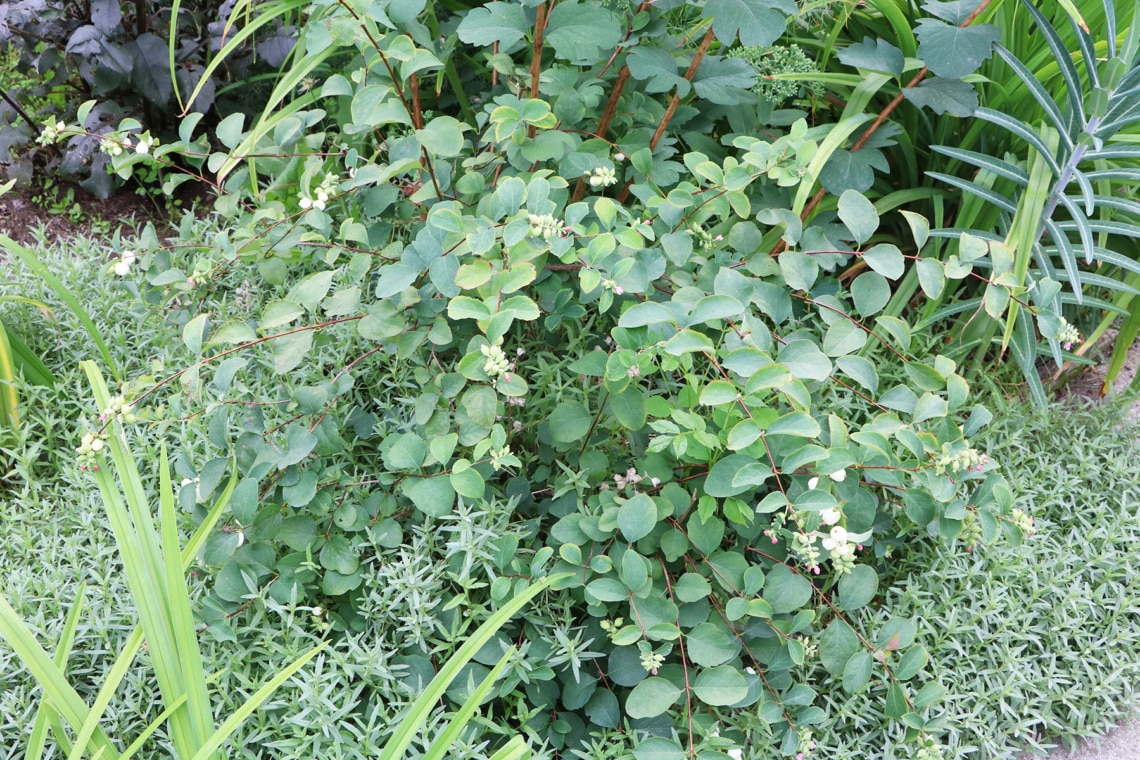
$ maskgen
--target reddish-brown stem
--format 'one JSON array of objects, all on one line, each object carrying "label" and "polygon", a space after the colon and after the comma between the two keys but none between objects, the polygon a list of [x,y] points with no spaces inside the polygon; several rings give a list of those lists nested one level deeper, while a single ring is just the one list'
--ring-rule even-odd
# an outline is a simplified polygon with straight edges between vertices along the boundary
[{"label": "reddish-brown stem", "polygon": [[[658,127],[651,138],[649,146],[651,151],[655,149],[662,138],[681,101],[681,94],[679,90],[674,93]],[[714,37],[713,29],[710,27],[704,36],[684,77],[686,81],[691,82]],[[630,183],[627,183],[617,199],[621,204],[628,199]]]},{"label": "reddish-brown stem", "polygon": [[[681,95],[679,89],[674,95],[657,129],[652,136],[649,149],[654,150],[664,135],[666,129],[680,103]],[[714,37],[713,29],[710,27],[703,38],[689,67],[684,76],[685,81],[691,82]]]},{"label": "reddish-brown stem", "polygon": [[413,124],[416,129],[422,129],[424,125],[420,97],[418,74],[412,73],[409,78],[409,87],[411,91],[412,109],[412,116]]},{"label": "reddish-brown stem", "polygon": [[[534,49],[530,70],[531,82],[530,97],[534,99],[539,97],[539,91],[544,33],[547,17],[547,3],[540,3],[537,9],[537,14],[535,26]],[[528,137],[533,138],[536,133],[536,129],[533,125],[528,128]]]}]

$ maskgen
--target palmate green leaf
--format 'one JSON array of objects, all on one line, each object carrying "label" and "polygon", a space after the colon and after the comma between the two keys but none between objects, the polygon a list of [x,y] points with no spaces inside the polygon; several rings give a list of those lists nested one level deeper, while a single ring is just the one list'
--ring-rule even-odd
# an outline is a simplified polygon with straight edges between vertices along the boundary
[{"label": "palmate green leaf", "polygon": [[965,28],[934,19],[922,18],[914,29],[919,41],[918,55],[932,72],[941,77],[960,78],[975,72],[993,52],[993,45],[1001,39],[1000,31],[990,24],[976,24]]},{"label": "palmate green leaf", "polygon": [[529,28],[522,6],[512,2],[488,2],[486,5],[471,9],[459,24],[456,32],[465,43],[484,48],[488,48],[497,42],[500,50],[505,51],[528,34]]},{"label": "palmate green leaf", "polygon": [[926,107],[938,115],[947,114],[960,117],[968,117],[973,115],[978,106],[978,95],[974,85],[958,79],[939,76],[934,76],[923,81],[916,87],[909,87],[902,90],[904,97],[918,108]]},{"label": "palmate green leaf", "polygon": [[572,2],[559,3],[549,15],[546,28],[545,39],[553,49],[556,57],[578,64],[590,65],[609,56],[610,51],[621,41],[624,26],[615,15],[603,6]]},{"label": "palmate green leaf", "polygon": [[687,97],[691,84],[678,73],[679,62],[669,51],[656,47],[641,45],[632,49],[625,60],[631,76],[636,80],[645,82],[645,91],[651,93],[672,92],[675,88],[681,97]]},{"label": "palmate green leaf", "polygon": [[896,75],[902,74],[905,61],[902,52],[895,46],[881,39],[872,40],[869,36],[864,36],[862,42],[852,44],[838,53],[838,58],[841,63],[849,66]]},{"label": "palmate green leaf", "polygon": [[837,149],[828,160],[819,176],[820,183],[829,194],[840,195],[849,190],[862,193],[871,188],[874,183],[874,170],[889,172],[889,164],[880,150],[865,147],[857,151]]},{"label": "palmate green leaf", "polygon": [[718,41],[727,46],[733,45],[738,39],[743,46],[769,46],[782,35],[786,26],[785,15],[795,15],[796,6],[787,0],[709,0],[702,11],[702,18],[712,18],[713,31]]},{"label": "palmate green leaf", "polygon": [[753,97],[748,91],[755,85],[756,73],[754,67],[746,61],[736,58],[722,58],[718,56],[705,56],[692,80],[693,88],[698,96],[718,105],[736,105]]}]

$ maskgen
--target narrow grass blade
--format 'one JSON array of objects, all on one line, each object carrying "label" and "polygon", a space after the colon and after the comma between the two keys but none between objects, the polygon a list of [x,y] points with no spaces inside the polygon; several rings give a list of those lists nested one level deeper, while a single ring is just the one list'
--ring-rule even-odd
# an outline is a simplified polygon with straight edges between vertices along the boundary
[{"label": "narrow grass blade", "polygon": [[[53,661],[61,672],[65,672],[71,653],[85,597],[86,583],[81,581],[75,595],[75,600],[67,615]],[[41,760],[48,729],[49,714],[57,714],[46,700],[41,700],[38,705],[31,735],[27,748],[25,760]]]},{"label": "narrow grass blade", "polygon": [[494,613],[475,631],[464,645],[451,656],[422,694],[415,701],[379,755],[378,760],[399,760],[427,717],[433,707],[462,668],[494,634],[535,596],[555,583],[568,578],[568,573],[548,577],[534,584]]},{"label": "narrow grass blade", "polygon": [[96,346],[104,362],[117,380],[122,380],[122,376],[111,355],[110,351],[91,317],[78,300],[62,282],[43,264],[33,252],[5,235],[0,234],[0,245],[30,268],[33,273],[48,285],[72,311]]},{"label": "narrow grass blade", "polygon": [[[55,387],[55,377],[42,361],[26,344],[16,333],[8,332],[7,336],[15,365],[19,367],[25,379],[29,384],[50,387]],[[0,323],[0,328],[4,327]]]},{"label": "narrow grass blade", "polygon": [[531,751],[525,744],[521,737],[515,735],[509,743],[501,748],[491,756],[490,760],[524,760],[531,757]]},{"label": "narrow grass blade", "polygon": [[1039,31],[1043,35],[1051,53],[1065,82],[1066,93],[1071,111],[1077,115],[1079,122],[1083,124],[1086,120],[1082,95],[1084,91],[1079,73],[1072,60],[1069,48],[1061,39],[1057,31],[1038,9],[1030,2],[1023,2],[1025,8],[1033,18]]},{"label": "narrow grass blade", "polygon": [[119,760],[128,760],[136,754],[144,745],[149,738],[174,712],[182,707],[185,703],[185,696],[176,701],[161,712],[128,747],[121,756]]},{"label": "narrow grass blade", "polygon": [[1140,301],[1133,298],[1131,311],[1121,322],[1110,359],[1105,372],[1105,376],[1100,395],[1105,396],[1112,387],[1124,364],[1140,330]]},{"label": "narrow grass blade", "polygon": [[1075,251],[1066,233],[1060,229],[1052,219],[1044,219],[1043,222],[1052,240],[1056,245],[1055,249],[1060,258],[1069,280],[1070,286],[1079,299],[1082,295],[1082,286],[1078,264]]},{"label": "narrow grass blade", "polygon": [[[0,595],[0,635],[6,640],[21,662],[38,682],[46,698],[65,721],[72,726],[82,726],[87,719],[89,708],[68,682],[62,671],[41,647],[32,633],[4,597]],[[107,760],[118,760],[119,755],[111,743],[109,737],[100,729],[96,729],[88,745],[90,751],[94,752],[102,749]]]},{"label": "narrow grass blade", "polygon": [[[165,563],[168,611],[174,640],[174,651],[180,667],[187,704],[189,723],[195,748],[202,746],[214,731],[213,716],[206,685],[206,678],[191,606],[181,563],[174,496],[165,443],[160,449],[160,516],[163,556]],[[231,476],[230,489],[235,485],[235,478]]]},{"label": "narrow grass blade", "polygon": [[1037,372],[1036,361],[1037,354],[1035,333],[1031,319],[1027,311],[1022,310],[1017,316],[1010,347],[1029,388],[1031,397],[1038,408],[1043,409],[1049,404],[1043,385]]},{"label": "narrow grass blade", "polygon": [[511,647],[467,699],[464,705],[450,720],[447,726],[432,743],[422,760],[442,760],[454,742],[496,683],[500,675],[517,651],[516,647]]},{"label": "narrow grass blade", "polygon": [[328,642],[322,642],[292,663],[255,693],[237,710],[225,720],[217,730],[193,756],[191,760],[208,760],[228,739],[233,732],[278,688],[290,677],[327,646]]},{"label": "narrow grass blade", "polygon": [[8,427],[15,428],[19,427],[18,398],[15,383],[15,368],[12,348],[4,324],[0,320],[0,427]]},{"label": "narrow grass blade", "polygon": [[81,760],[91,737],[124,678],[125,678],[133,662],[142,641],[141,631],[136,630],[128,640],[108,674],[95,699],[85,722],[78,728],[73,749],[68,756],[68,760]]}]

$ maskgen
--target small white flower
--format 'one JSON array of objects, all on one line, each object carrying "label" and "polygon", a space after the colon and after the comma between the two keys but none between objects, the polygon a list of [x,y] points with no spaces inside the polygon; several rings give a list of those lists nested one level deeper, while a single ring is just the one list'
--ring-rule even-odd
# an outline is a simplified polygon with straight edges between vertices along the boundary
[{"label": "small white flower", "polygon": [[148,154],[150,147],[150,143],[145,139],[140,139],[135,149],[138,154]]},{"label": "small white flower", "polygon": [[846,544],[848,534],[845,528],[840,526],[836,526],[831,529],[829,537],[823,539],[822,544],[825,550],[831,551],[838,547],[842,546]]},{"label": "small white flower", "polygon": [[842,516],[839,510],[835,509],[828,509],[822,511],[820,514],[822,522],[826,525],[834,525],[839,522]]},{"label": "small white flower", "polygon": [[844,468],[829,475],[830,479],[836,482],[842,482],[847,478],[847,474]]},{"label": "small white flower", "polygon": [[244,544],[245,539],[243,531],[238,531],[238,537],[237,546],[240,547]]},{"label": "small white flower", "polygon": [[743,752],[740,748],[727,749],[726,752],[732,760],[743,760]]},{"label": "small white flower", "polygon": [[814,490],[817,486],[819,482],[819,477],[811,477],[808,482],[808,490]]},{"label": "small white flower", "polygon": [[121,277],[125,277],[130,273],[131,265],[126,260],[121,260],[115,264],[113,268],[115,274]]},{"label": "small white flower", "polygon": [[136,254],[132,251],[126,251],[121,254],[121,261],[125,263],[129,266],[134,264],[137,260]]},{"label": "small white flower", "polygon": [[329,198],[329,194],[323,191],[317,192],[317,201],[321,203],[327,202]]},{"label": "small white flower", "polygon": [[325,201],[319,199],[312,202],[313,207],[319,210],[324,211],[326,207]]},{"label": "small white flower", "polygon": [[300,208],[307,210],[311,208],[314,205],[312,200],[306,197],[302,197],[299,202]]},{"label": "small white flower", "polygon": [[94,438],[90,445],[91,450],[96,452],[101,451],[104,447],[104,441],[98,438]]},{"label": "small white flower", "polygon": [[618,162],[624,161],[626,157],[623,153],[619,152],[614,155],[614,160]]}]

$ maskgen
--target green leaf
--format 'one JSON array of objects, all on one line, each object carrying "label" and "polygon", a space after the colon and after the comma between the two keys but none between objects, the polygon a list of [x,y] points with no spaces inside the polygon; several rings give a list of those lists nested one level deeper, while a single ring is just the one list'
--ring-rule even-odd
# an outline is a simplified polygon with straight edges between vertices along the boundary
[{"label": "green leaf", "polygon": [[819,348],[814,342],[804,339],[796,339],[788,342],[779,349],[777,361],[787,367],[794,377],[800,380],[811,380],[824,381],[830,376],[832,365],[830,360]]},{"label": "green leaf", "polygon": [[639,45],[632,49],[626,59],[626,64],[629,68],[630,74],[635,80],[646,82],[645,89],[647,93],[659,93],[670,92],[676,88],[681,98],[688,95],[690,83],[678,74],[678,60],[667,50],[653,46]]},{"label": "green leaf", "polygon": [[288,324],[304,314],[304,309],[300,304],[286,300],[276,300],[267,304],[263,310],[258,325],[259,329],[265,331]]},{"label": "green leaf", "polygon": [[689,572],[682,575],[673,586],[673,591],[678,600],[684,603],[691,603],[707,597],[711,592],[711,586],[704,577],[696,573]]},{"label": "green leaf", "polygon": [[623,312],[619,320],[620,327],[629,329],[651,325],[671,323],[675,317],[668,307],[658,302],[652,301],[645,301],[634,305]]},{"label": "green leaf", "polygon": [[879,222],[879,216],[872,203],[862,194],[854,190],[847,190],[839,198],[837,211],[841,221],[846,225],[856,243],[861,244],[868,240],[878,228]]},{"label": "green leaf", "polygon": [[853,353],[861,349],[868,342],[867,334],[860,325],[845,319],[834,322],[828,329],[823,341],[823,350],[829,356],[836,357]]},{"label": "green leaf", "polygon": [[359,566],[359,553],[344,536],[333,536],[322,548],[319,555],[321,566],[327,569],[346,575],[353,573]]},{"label": "green leaf", "polygon": [[862,317],[869,317],[881,311],[889,301],[891,296],[891,290],[890,285],[884,277],[877,272],[865,272],[857,277],[851,284],[851,291],[855,306]]},{"label": "green leaf", "polygon": [[898,720],[909,711],[909,706],[907,702],[904,689],[897,683],[891,683],[889,687],[885,705],[885,713],[888,718]]},{"label": "green leaf", "polygon": [[647,404],[645,394],[638,388],[632,386],[618,393],[611,394],[609,401],[610,407],[617,421],[628,430],[635,431],[641,430],[645,425],[647,418]]},{"label": "green leaf", "polygon": [[717,498],[722,498],[734,496],[747,490],[752,487],[748,485],[737,486],[733,484],[735,475],[744,467],[757,461],[749,456],[738,454],[733,454],[719,460],[714,464],[705,480],[704,491],[707,495]]},{"label": "green leaf", "polygon": [[906,88],[902,90],[904,97],[918,108],[928,107],[936,114],[940,115],[948,113],[953,116],[968,117],[973,115],[978,106],[978,95],[974,85],[958,79],[935,76],[927,79],[915,87]]},{"label": "green leaf", "polygon": [[820,173],[819,181],[827,192],[838,196],[850,189],[862,193],[874,186],[874,169],[885,173],[890,171],[889,164],[881,151],[868,147],[855,151],[838,149],[832,153]]},{"label": "green leaf", "polygon": [[185,324],[182,333],[182,339],[187,348],[191,353],[196,355],[200,353],[202,348],[209,322],[208,318],[208,314],[200,314]]},{"label": "green leaf", "polygon": [[843,356],[836,359],[836,364],[842,372],[846,374],[872,393],[876,395],[879,379],[874,364],[863,356]]},{"label": "green leaf", "polygon": [[643,494],[637,494],[619,507],[617,520],[619,529],[626,541],[632,543],[637,541],[649,534],[657,524],[657,507],[650,496]]},{"label": "green leaf", "polygon": [[626,712],[631,718],[638,719],[653,718],[666,712],[682,693],[680,689],[665,678],[655,676],[647,678],[636,685],[627,697],[626,706]]},{"label": "green leaf", "polygon": [[494,425],[499,408],[498,397],[493,389],[487,386],[474,386],[464,392],[461,400],[463,408],[472,421],[484,428],[489,428]]},{"label": "green leaf", "polygon": [[630,590],[615,578],[599,578],[587,584],[586,591],[599,601],[612,603],[625,601],[629,598]]},{"label": "green leaf", "polygon": [[505,51],[524,37],[529,30],[523,5],[505,2],[491,2],[480,7],[476,7],[469,11],[456,30],[459,37],[464,43],[480,47],[489,48],[495,43],[499,43],[501,51]]},{"label": "green leaf", "polygon": [[713,352],[715,348],[709,338],[703,334],[690,329],[685,329],[680,331],[666,342],[663,350],[674,356],[678,356],[695,351],[704,352]]},{"label": "green leaf", "polygon": [[302,305],[310,311],[315,311],[318,305],[330,289],[335,271],[323,271],[314,273],[303,278],[290,289],[286,296],[286,300],[296,302]]},{"label": "green leaf", "polygon": [[305,360],[312,346],[313,340],[313,331],[305,329],[305,331],[282,336],[273,340],[274,371],[278,374],[284,374],[293,370]]},{"label": "green leaf", "polygon": [[736,401],[739,395],[737,388],[730,382],[723,380],[714,380],[707,384],[702,390],[700,396],[700,404],[708,406],[716,406]]},{"label": "green leaf", "polygon": [[767,574],[763,591],[763,597],[771,606],[775,614],[783,614],[792,612],[801,608],[811,600],[814,590],[812,584],[802,576],[793,572],[786,565],[778,564]]},{"label": "green leaf", "polygon": [[[731,635],[723,628],[714,623],[705,622],[691,630],[685,638],[685,652],[691,660],[702,668],[712,668],[732,660],[740,650],[740,641]],[[733,600],[738,600],[748,607],[748,600],[733,596]]]},{"label": "green leaf", "polygon": [[651,737],[640,743],[633,751],[634,760],[685,760],[685,751],[676,741],[660,737]]},{"label": "green leaf", "polygon": [[855,566],[852,570],[841,577],[839,584],[839,601],[844,610],[850,611],[863,607],[873,599],[878,590],[878,575],[872,567],[860,564]]},{"label": "green leaf", "polygon": [[868,684],[872,671],[873,659],[870,653],[865,651],[860,651],[853,655],[845,665],[842,675],[843,690],[853,694],[862,692]]},{"label": "green leaf", "polygon": [[925,708],[942,700],[948,692],[948,688],[937,682],[930,682],[925,685],[919,690],[914,699],[914,707],[917,709]]},{"label": "green leaf", "polygon": [[451,512],[455,504],[456,493],[447,477],[440,477],[418,478],[410,477],[403,480],[401,484],[401,490],[417,509],[429,516],[438,518]]},{"label": "green leaf", "polygon": [[796,13],[790,3],[768,0],[709,0],[702,12],[702,17],[712,19],[714,33],[718,41],[727,47],[733,46],[738,38],[743,46],[769,46],[785,32],[785,18],[777,9],[789,14]]},{"label": "green leaf", "polygon": [[590,4],[582,4],[574,2],[562,2],[549,14],[545,38],[554,50],[555,57],[581,64],[592,65],[615,47],[621,41],[623,30],[617,18],[606,8]]},{"label": "green leaf", "polygon": [[722,666],[704,670],[698,675],[693,684],[693,693],[705,704],[713,706],[731,706],[745,699],[749,693],[748,684],[741,672],[734,667],[728,666]]},{"label": "green leaf", "polygon": [[706,56],[702,61],[693,79],[693,88],[698,96],[718,105],[735,105],[748,96],[746,92],[752,88],[756,80],[756,70],[746,61],[736,58],[720,58],[716,56]]},{"label": "green leaf", "polygon": [[899,249],[894,244],[879,244],[862,253],[862,258],[870,268],[889,279],[894,280],[902,276],[905,270],[905,258]]},{"label": "green leaf", "polygon": [[551,432],[552,440],[557,443],[570,443],[582,441],[588,433],[593,423],[593,417],[581,402],[565,401],[558,405],[551,414],[548,424]]},{"label": "green leaf", "polygon": [[485,495],[486,487],[483,476],[474,468],[469,468],[458,472],[452,471],[449,476],[452,487],[459,495],[472,499],[480,499]]},{"label": "green leaf", "polygon": [[784,281],[791,290],[809,291],[815,282],[818,275],[819,268],[814,258],[800,251],[794,250],[787,250],[780,254],[778,261]]},{"label": "green leaf", "polygon": [[945,287],[945,268],[942,262],[933,258],[921,258],[916,263],[917,272],[920,285],[925,295],[932,300],[939,299]]},{"label": "green leaf", "polygon": [[963,27],[929,18],[919,19],[914,31],[919,41],[918,55],[932,72],[938,76],[959,79],[976,71],[984,61],[991,56],[994,44],[1000,41],[1001,33],[995,26],[988,24],[979,24]]},{"label": "green leaf", "polygon": [[895,677],[900,680],[906,680],[912,677],[925,667],[928,661],[928,654],[926,650],[923,646],[919,645],[912,648],[905,653],[893,670]]},{"label": "green leaf", "polygon": [[984,306],[985,310],[989,316],[995,319],[1000,319],[1004,313],[1010,301],[1010,293],[1008,289],[999,285],[987,284],[984,293]]},{"label": "green leaf", "polygon": [[463,131],[466,125],[451,116],[435,116],[423,129],[416,130],[415,134],[418,141],[428,152],[438,157],[448,158],[458,156],[462,151],[464,143]]},{"label": "green leaf", "polygon": [[948,405],[945,399],[928,392],[922,395],[916,404],[913,414],[913,422],[918,423],[930,419],[946,417],[948,410]]},{"label": "green leaf", "polygon": [[872,40],[869,36],[864,36],[862,42],[850,45],[839,52],[838,58],[841,63],[854,67],[891,74],[896,76],[902,73],[905,61],[902,52],[893,45],[881,39]]},{"label": "green leaf", "polygon": [[839,618],[833,618],[821,635],[819,641],[820,662],[830,675],[840,676],[843,672],[849,659],[863,649],[863,645],[847,623]]},{"label": "green leaf", "polygon": [[812,438],[818,437],[822,432],[819,424],[811,415],[804,412],[793,412],[779,418],[768,427],[767,435],[790,435],[799,437]]}]

